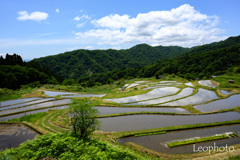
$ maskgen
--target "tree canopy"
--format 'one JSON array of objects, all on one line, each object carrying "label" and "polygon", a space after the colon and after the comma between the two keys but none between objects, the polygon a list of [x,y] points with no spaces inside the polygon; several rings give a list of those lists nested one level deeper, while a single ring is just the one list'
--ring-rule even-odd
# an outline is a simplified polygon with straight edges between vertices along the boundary
[{"label": "tree canopy", "polygon": [[72,126],[73,133],[77,135],[81,138],[82,138],[86,139],[91,133],[98,129],[100,124],[96,117],[96,115],[98,112],[98,110],[94,108],[94,103],[87,98],[82,98],[80,99],[72,99],[72,103],[70,105],[71,127]]}]

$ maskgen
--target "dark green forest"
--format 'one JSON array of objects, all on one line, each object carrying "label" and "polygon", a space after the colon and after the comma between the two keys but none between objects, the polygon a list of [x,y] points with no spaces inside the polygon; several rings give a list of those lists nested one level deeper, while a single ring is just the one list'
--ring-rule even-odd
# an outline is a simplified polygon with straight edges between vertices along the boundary
[{"label": "dark green forest", "polygon": [[111,49],[105,50],[76,50],[52,56],[45,57],[32,60],[38,63],[42,66],[45,66],[51,69],[51,71],[60,75],[68,79],[74,79],[76,80],[83,77],[90,76],[97,73],[105,73],[109,71],[120,70],[128,68],[140,68],[146,65],[150,64],[159,59],[171,58],[175,56],[180,54],[185,53],[191,49],[174,46],[168,47],[159,46],[157,47],[152,47],[146,44],[141,44],[133,47],[129,49],[123,50],[115,50]]},{"label": "dark green forest", "polygon": [[23,61],[20,55],[14,54],[12,55],[6,54],[6,56],[4,59],[1,55],[0,60],[0,80],[1,78],[0,84],[0,88],[2,88],[17,89],[21,87],[21,85],[27,85],[35,87],[36,85],[49,83],[54,84],[58,83],[58,79],[60,82],[61,78],[62,77],[53,74],[46,68],[41,67],[35,62],[23,62]]}]

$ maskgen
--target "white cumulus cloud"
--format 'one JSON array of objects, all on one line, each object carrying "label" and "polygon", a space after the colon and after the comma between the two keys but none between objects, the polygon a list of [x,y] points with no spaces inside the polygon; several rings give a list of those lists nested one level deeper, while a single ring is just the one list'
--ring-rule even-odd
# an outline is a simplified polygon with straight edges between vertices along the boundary
[{"label": "white cumulus cloud", "polygon": [[79,16],[81,17],[77,16],[73,19],[75,20],[73,21],[77,21],[77,22],[81,20],[91,19],[90,18],[89,16],[84,14],[85,15]]},{"label": "white cumulus cloud", "polygon": [[19,16],[17,18],[18,20],[22,20],[22,21],[26,20],[30,20],[39,21],[46,20],[48,18],[48,14],[44,12],[40,12],[38,11],[30,13],[30,14],[26,11],[19,11],[18,14]]},{"label": "white cumulus cloud", "polygon": [[76,16],[73,20],[79,23],[75,26],[78,28],[81,28],[82,27],[86,24],[89,19],[90,19],[92,18],[87,15],[85,14],[81,16]]},{"label": "white cumulus cloud", "polygon": [[[93,39],[99,44],[104,44],[119,45],[129,43],[147,43],[151,45],[178,45],[182,46],[189,47],[197,45],[204,43],[202,42],[208,43],[221,40],[227,38],[219,36],[223,33],[223,30],[217,28],[220,19],[216,16],[208,15],[201,13],[188,4],[185,4],[167,11],[153,11],[146,13],[140,13],[135,17],[131,17],[130,15],[126,15],[113,14],[97,19],[91,21],[92,24],[95,25],[96,29],[91,29],[84,32],[79,32],[75,33],[78,38]],[[76,20],[80,21],[80,16]]]}]

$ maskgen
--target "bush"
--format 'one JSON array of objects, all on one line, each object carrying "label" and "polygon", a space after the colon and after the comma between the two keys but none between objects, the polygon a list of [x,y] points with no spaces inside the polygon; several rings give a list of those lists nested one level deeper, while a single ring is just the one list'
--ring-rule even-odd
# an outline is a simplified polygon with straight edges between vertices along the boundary
[{"label": "bush", "polygon": [[124,151],[118,148],[113,147],[105,142],[101,142],[96,140],[92,140],[84,141],[72,136],[64,134],[50,134],[41,136],[33,140],[29,140],[21,145],[17,148],[8,149],[0,153],[0,157],[4,157],[4,159],[20,159],[24,160],[27,159],[37,160],[43,158],[43,157],[61,159],[99,159],[99,160],[114,159],[118,160],[121,159],[140,159],[140,158],[127,150]]}]

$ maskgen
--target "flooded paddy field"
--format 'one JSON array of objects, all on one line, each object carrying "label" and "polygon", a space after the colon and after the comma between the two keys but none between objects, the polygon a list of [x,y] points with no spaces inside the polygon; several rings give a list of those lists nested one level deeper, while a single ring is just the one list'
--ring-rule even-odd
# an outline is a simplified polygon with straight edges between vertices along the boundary
[{"label": "flooded paddy field", "polygon": [[204,89],[202,89],[200,88],[198,92],[194,95],[186,98],[171,102],[163,104],[161,105],[174,106],[181,106],[193,104],[197,104],[201,103],[215,99],[218,99],[219,98],[216,94],[215,92]]},{"label": "flooded paddy field", "polygon": [[40,98],[42,99],[38,99],[33,101],[17,104],[8,106],[0,108],[0,112],[2,110],[5,110],[15,108],[26,106],[33,104],[46,102],[47,101],[55,100],[55,98]]},{"label": "flooded paddy field", "polygon": [[224,90],[220,90],[221,92],[222,93],[226,95],[232,94],[233,92],[232,91]]},{"label": "flooded paddy field", "polygon": [[53,107],[42,109],[31,111],[27,111],[23,113],[20,113],[12,115],[1,117],[0,116],[0,121],[7,121],[15,118],[19,118],[26,115],[33,114],[41,112],[47,112],[49,110],[53,109],[57,109],[57,110],[69,108],[69,107],[68,105],[64,105],[64,106]]},{"label": "flooded paddy field", "polygon": [[48,102],[42,103],[30,106],[19,108],[12,109],[10,110],[6,110],[0,111],[0,115],[8,114],[12,113],[25,111],[33,109],[37,109],[47,107],[59,105],[69,104],[71,101],[71,99],[61,99],[63,100],[59,100]]},{"label": "flooded paddy field", "polygon": [[64,92],[50,91],[44,91],[46,95],[51,96],[59,96],[67,98],[80,97],[102,97],[106,95],[107,94],[81,94],[68,92]]},{"label": "flooded paddy field", "polygon": [[0,124],[0,150],[13,147],[14,148],[19,146],[19,145],[27,140],[29,140],[33,139],[37,136],[37,132],[36,132],[29,128],[24,125],[20,124]]},{"label": "flooded paddy field", "polygon": [[139,130],[164,127],[171,126],[173,126],[189,124],[210,123],[215,122],[221,122],[226,121],[235,120],[239,119],[240,115],[240,113],[236,112],[224,112],[226,113],[221,113],[202,115],[135,115],[123,116],[115,117],[103,118],[99,118],[101,125],[100,131],[116,132],[127,131]]},{"label": "flooded paddy field", "polygon": [[133,102],[146,100],[156,98],[165,96],[173,94],[175,94],[179,89],[175,87],[166,87],[164,88],[157,88],[147,93],[140,95],[133,96],[120,98],[108,99],[104,99],[106,100],[118,103],[128,103]]},{"label": "flooded paddy field", "polygon": [[1,107],[15,104],[25,102],[31,101],[39,99],[42,99],[40,98],[24,98],[20,99],[12,100],[0,102],[1,103]]},{"label": "flooded paddy field", "polygon": [[202,112],[206,112],[217,111],[217,110],[233,108],[237,106],[240,106],[240,94],[236,94],[238,95],[233,95],[227,98],[218,100],[211,102],[210,102],[206,104],[198,105],[194,106],[194,108],[201,111]]},{"label": "flooded paddy field", "polygon": [[144,105],[157,104],[166,102],[180,98],[182,98],[188,96],[192,94],[193,90],[192,88],[184,88],[179,94],[171,96],[163,97],[164,98],[159,98],[151,100],[140,102],[125,104],[128,105]]},{"label": "flooded paddy field", "polygon": [[215,88],[218,86],[214,84],[210,81],[212,80],[201,80],[197,82],[200,84],[200,85],[210,87]]},{"label": "flooded paddy field", "polygon": [[155,112],[166,112],[170,113],[168,112],[175,113],[190,113],[190,112],[182,108],[163,108],[165,107],[161,108],[160,107],[158,108],[148,108],[150,107],[144,108],[128,107],[104,107],[100,106],[102,107],[94,107],[100,111],[99,115],[103,115],[119,113],[134,112],[140,112],[144,111]]},{"label": "flooded paddy field", "polygon": [[192,83],[190,82],[184,84],[191,87],[194,87]]},{"label": "flooded paddy field", "polygon": [[[123,138],[118,140],[119,143],[123,144],[127,142],[133,142],[147,148],[158,152],[172,154],[181,154],[194,153],[194,151],[193,144],[171,148],[166,145],[169,143],[174,141],[178,141],[186,139],[194,138],[199,137],[205,137],[212,136],[218,134],[222,134],[228,132],[232,132],[236,133],[240,136],[240,125],[229,125],[225,126],[213,127],[208,128],[196,129],[187,130],[179,131],[175,131],[167,132],[166,134],[152,135],[137,137],[131,137]],[[234,145],[240,143],[240,138],[236,137],[237,138],[231,138],[206,142],[199,143],[195,145],[195,151],[198,146],[213,146],[215,142],[216,147],[217,146],[224,146],[229,145],[227,146]]]}]

